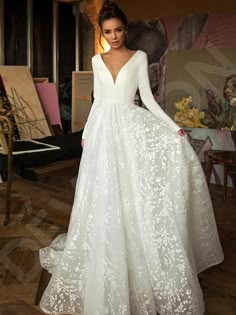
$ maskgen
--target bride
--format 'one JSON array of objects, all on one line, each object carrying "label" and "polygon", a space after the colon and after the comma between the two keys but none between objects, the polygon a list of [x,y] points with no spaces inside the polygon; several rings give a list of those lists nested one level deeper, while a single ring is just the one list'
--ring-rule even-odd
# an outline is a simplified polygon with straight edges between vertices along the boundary
[{"label": "bride", "polygon": [[[84,130],[82,143],[83,151],[68,232],[56,238],[50,246],[40,250],[41,266],[53,274],[40,302],[41,309],[49,314],[116,315],[167,315],[204,315],[204,305],[202,292],[198,279],[198,273],[205,269],[222,261],[223,257],[211,202],[203,171],[199,161],[188,142],[184,132],[162,110],[153,97],[150,88],[147,67],[147,55],[141,51],[131,51],[125,47],[125,41],[127,20],[125,15],[116,4],[110,1],[105,1],[99,14],[98,21],[101,31],[111,48],[107,53],[95,55],[92,60],[94,75],[94,103]],[[149,110],[134,106],[134,97],[138,87],[142,100]]]}]

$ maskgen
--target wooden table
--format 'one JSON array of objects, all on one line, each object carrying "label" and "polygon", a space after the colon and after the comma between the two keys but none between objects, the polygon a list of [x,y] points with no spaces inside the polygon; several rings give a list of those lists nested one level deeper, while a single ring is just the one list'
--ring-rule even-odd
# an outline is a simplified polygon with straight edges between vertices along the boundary
[{"label": "wooden table", "polygon": [[224,170],[224,196],[223,194],[224,200],[224,205],[226,205],[227,197],[227,179],[228,175],[236,166],[236,151],[215,150],[209,150],[204,153],[208,163],[207,175],[206,175],[208,186],[209,184],[212,171],[212,168],[214,164],[218,164],[222,166],[223,166]]}]

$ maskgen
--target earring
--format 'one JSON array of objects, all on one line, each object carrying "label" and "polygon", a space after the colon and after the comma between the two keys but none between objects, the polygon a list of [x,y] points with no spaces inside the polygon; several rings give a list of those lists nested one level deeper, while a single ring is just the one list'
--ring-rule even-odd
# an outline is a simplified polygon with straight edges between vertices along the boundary
[{"label": "earring", "polygon": [[128,40],[128,31],[125,31],[125,39],[127,43]]}]

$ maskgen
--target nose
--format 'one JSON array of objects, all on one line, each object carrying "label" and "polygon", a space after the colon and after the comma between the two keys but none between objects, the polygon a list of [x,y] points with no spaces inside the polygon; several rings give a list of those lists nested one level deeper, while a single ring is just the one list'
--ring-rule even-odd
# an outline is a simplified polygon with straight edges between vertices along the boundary
[{"label": "nose", "polygon": [[112,35],[112,39],[115,39],[116,37],[116,32],[113,32]]},{"label": "nose", "polygon": [[230,94],[232,94],[232,90],[228,87],[225,87],[225,91],[224,89],[225,93]]}]

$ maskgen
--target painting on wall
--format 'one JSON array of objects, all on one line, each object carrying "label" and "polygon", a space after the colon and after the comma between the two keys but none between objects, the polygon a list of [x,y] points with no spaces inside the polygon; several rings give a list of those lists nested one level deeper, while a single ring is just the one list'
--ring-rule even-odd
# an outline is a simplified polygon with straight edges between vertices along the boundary
[{"label": "painting on wall", "polygon": [[209,128],[225,130],[236,130],[236,58],[235,49],[203,48],[205,49],[197,49],[186,51],[170,51],[167,55],[168,62],[167,67],[166,82],[165,105],[166,110],[175,120],[181,127],[198,128]]},{"label": "painting on wall", "polygon": [[[236,13],[231,12],[222,14],[205,13],[182,16],[161,17],[139,21],[133,21],[128,24],[128,34],[126,40],[127,47],[133,50],[143,50],[148,54],[149,73],[151,88],[155,98],[162,108],[182,127],[197,128],[214,128],[223,130],[232,130],[236,128],[235,121],[236,87],[232,90],[235,85],[236,77],[235,57],[236,41]],[[144,107],[138,93],[134,103]],[[191,119],[184,119],[184,114],[189,114]]]}]

